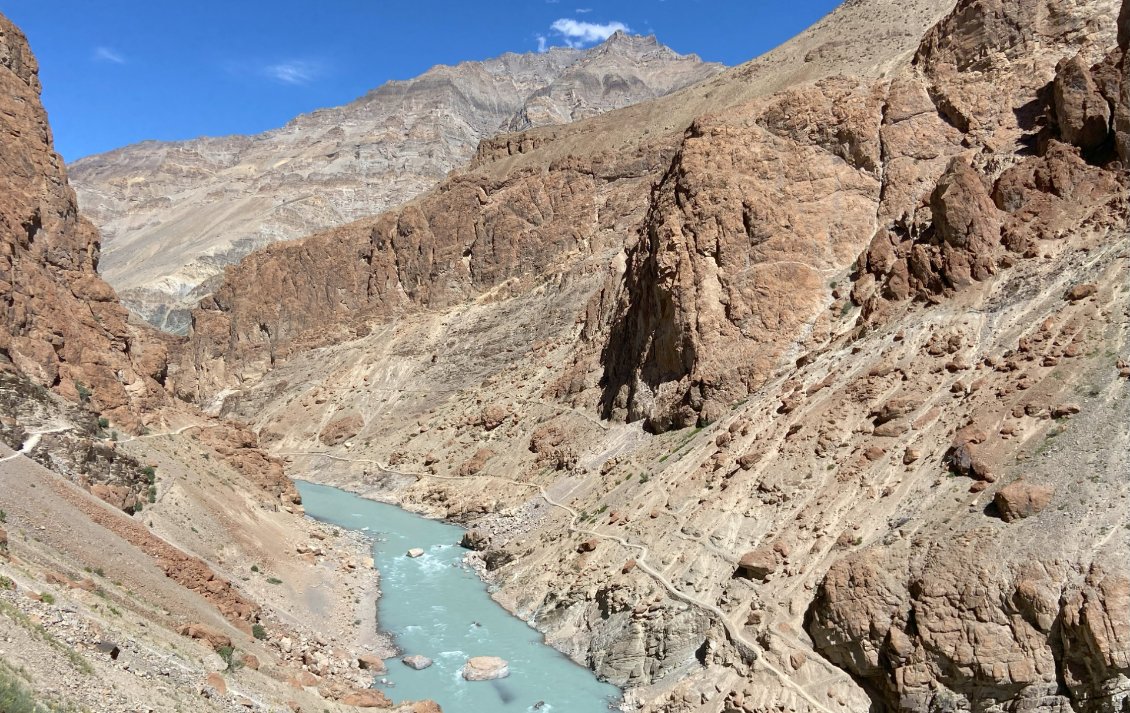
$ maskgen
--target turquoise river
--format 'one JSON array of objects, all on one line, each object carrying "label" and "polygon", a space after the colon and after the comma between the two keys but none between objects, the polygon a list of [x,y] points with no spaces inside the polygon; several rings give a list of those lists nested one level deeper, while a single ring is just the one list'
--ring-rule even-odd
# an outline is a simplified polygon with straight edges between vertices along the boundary
[{"label": "turquoise river", "polygon": [[[491,600],[483,580],[461,562],[467,552],[458,545],[463,529],[416,515],[397,507],[361,498],[341,490],[299,481],[297,485],[309,517],[365,533],[372,538],[374,558],[381,575],[381,595],[377,607],[380,627],[393,635],[403,655],[419,654],[435,660],[431,667],[417,672],[395,659],[388,660],[388,673],[377,686],[395,702],[428,698],[439,703],[445,713],[503,713],[525,711],[544,713],[596,713],[614,709],[621,696],[618,689],[597,680],[594,675],[545,643],[541,634]],[[468,682],[459,673],[467,658],[480,655],[500,656],[510,663],[510,676],[496,681]],[[405,556],[409,548],[422,548],[426,554],[415,559]]]}]

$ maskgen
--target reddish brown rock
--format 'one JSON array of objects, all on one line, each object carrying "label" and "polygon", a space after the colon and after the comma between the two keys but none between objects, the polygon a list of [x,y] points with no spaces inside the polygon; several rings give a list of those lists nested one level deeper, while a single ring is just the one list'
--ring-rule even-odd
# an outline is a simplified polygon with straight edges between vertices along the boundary
[{"label": "reddish brown rock", "polygon": [[[972,709],[997,701],[1023,702],[1031,710],[1071,710],[1067,697],[1057,692],[1057,673],[1065,664],[1073,670],[1069,680],[1078,686],[1072,697],[1086,695],[1097,701],[1116,701],[1113,684],[1130,668],[1124,654],[1128,634],[1124,624],[1114,623],[1126,615],[1125,577],[1093,576],[1082,589],[1073,591],[1065,578],[1070,568],[1051,559],[1001,562],[1011,544],[996,546],[974,532],[922,546],[914,551],[870,548],[848,554],[833,564],[818,588],[806,625],[817,651],[864,682],[879,710],[930,710],[960,694]],[[904,675],[910,665],[918,672],[915,676]]]},{"label": "reddish brown rock", "polygon": [[909,398],[899,397],[890,400],[872,414],[875,419],[875,424],[880,425],[911,413],[919,407],[920,403],[918,400]]},{"label": "reddish brown rock", "polygon": [[142,416],[169,402],[165,390],[167,339],[128,323],[126,310],[117,303],[114,291],[98,277],[99,237],[92,225],[78,215],[74,194],[68,184],[63,163],[55,152],[45,112],[41,104],[38,66],[21,31],[0,15],[0,354],[8,355],[15,367],[34,382],[51,388],[70,400],[85,402],[120,428],[132,432],[142,427]]},{"label": "reddish brown rock", "polygon": [[761,458],[763,454],[759,451],[752,451],[743,455],[736,460],[742,470],[751,470]]},{"label": "reddish brown rock", "polygon": [[996,477],[988,461],[974,442],[970,441],[956,447],[950,453],[949,462],[954,471],[962,475],[989,482],[995,481]]},{"label": "reddish brown rock", "polygon": [[763,581],[777,570],[777,556],[771,547],[761,546],[744,554],[739,561],[735,575]]},{"label": "reddish brown rock", "polygon": [[[877,124],[883,98],[873,87],[848,79],[834,77],[754,103],[731,115],[700,118],[689,128],[673,165],[652,195],[638,241],[629,253],[622,315],[615,320],[607,351],[617,356],[605,365],[605,403],[629,420],[644,418],[651,429],[661,431],[719,419],[734,403],[762,384],[794,335],[826,308],[823,273],[845,268],[840,256],[859,252],[871,237],[878,184],[874,172],[879,163]],[[812,221],[818,215],[836,215],[837,230],[819,230]],[[834,195],[815,188],[824,180],[841,187]]]},{"label": "reddish brown rock", "polygon": [[214,690],[216,694],[222,697],[227,695],[227,685],[222,675],[216,672],[212,672],[207,675],[204,684]]},{"label": "reddish brown rock", "polygon": [[375,689],[365,689],[361,690],[356,690],[345,695],[339,699],[342,704],[362,708],[382,708],[386,709],[392,707],[392,702],[381,692]]},{"label": "reddish brown rock", "polygon": [[182,626],[178,629],[178,633],[193,639],[201,640],[214,650],[218,649],[225,646],[231,646],[231,638],[226,634],[214,628],[204,624],[196,623],[190,623]]},{"label": "reddish brown rock", "polygon": [[1065,418],[1077,414],[1081,411],[1081,407],[1077,404],[1071,403],[1064,403],[1055,405],[1051,409],[1051,417],[1058,419]]},{"label": "reddish brown rock", "polygon": [[307,688],[317,686],[321,679],[316,675],[308,671],[303,670],[296,673],[288,679],[288,684],[295,688]]},{"label": "reddish brown rock", "polygon": [[483,468],[488,460],[495,455],[491,449],[483,447],[478,449],[470,458],[461,465],[458,471],[459,475],[464,476],[470,476],[479,473]]},{"label": "reddish brown rock", "polygon": [[866,459],[873,462],[881,459],[887,454],[884,448],[873,446],[864,450],[863,454]]},{"label": "reddish brown rock", "polygon": [[491,404],[483,409],[480,414],[479,422],[483,429],[487,431],[491,431],[499,427],[510,415],[510,410],[503,405],[495,404]]},{"label": "reddish brown rock", "polygon": [[909,425],[902,421],[890,421],[877,426],[873,430],[873,435],[880,437],[897,437],[906,433],[909,429]]},{"label": "reddish brown rock", "polygon": [[1055,116],[1061,135],[1065,141],[1087,151],[1097,149],[1106,139],[1111,116],[1110,107],[1093,80],[1091,70],[1082,54],[1076,54],[1073,58],[1061,60],[1056,67],[1056,75],[1053,85]]},{"label": "reddish brown rock", "polygon": [[358,656],[358,664],[361,669],[371,671],[376,675],[380,675],[387,672],[387,666],[382,658],[374,654],[363,654]]},{"label": "reddish brown rock", "polygon": [[[539,455],[538,460],[551,465],[559,470],[571,467],[577,463],[577,453],[570,443],[567,430],[551,422],[538,426],[531,435],[530,439],[529,450]],[[612,461],[608,461],[604,467],[611,467]]]},{"label": "reddish brown rock", "polygon": [[1072,286],[1064,295],[1065,299],[1073,302],[1082,300],[1093,295],[1097,292],[1097,286],[1089,283],[1085,283]]},{"label": "reddish brown rock", "polygon": [[1082,586],[1069,593],[1063,606],[1064,612],[1060,639],[1063,646],[1064,680],[1076,700],[1115,701],[1119,695],[1118,689],[1111,685],[1112,680],[1126,677],[1130,670],[1130,588],[1130,581],[1124,571],[1107,572],[1101,565],[1092,565]]},{"label": "reddish brown rock", "polygon": [[994,496],[994,502],[1003,520],[1009,522],[1029,517],[1038,513],[1049,505],[1054,494],[1054,490],[1049,487],[1031,484],[1020,479],[1000,489]]}]

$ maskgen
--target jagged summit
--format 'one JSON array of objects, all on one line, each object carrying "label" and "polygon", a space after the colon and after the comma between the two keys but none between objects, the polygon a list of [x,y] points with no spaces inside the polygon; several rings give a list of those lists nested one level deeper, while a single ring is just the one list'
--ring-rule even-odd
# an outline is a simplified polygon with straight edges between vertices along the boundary
[{"label": "jagged summit", "polygon": [[351,103],[302,114],[278,129],[262,133],[174,142],[144,142],[76,161],[69,171],[83,210],[103,232],[104,247],[101,270],[129,307],[153,323],[174,332],[187,328],[187,313],[223,269],[258,246],[303,235],[372,214],[413,197],[471,158],[480,140],[504,130],[564,123],[665,94],[718,74],[722,66],[679,55],[653,38],[620,34],[591,49],[553,48],[545,52],[509,53],[491,59],[435,66],[414,79],[389,81]]}]

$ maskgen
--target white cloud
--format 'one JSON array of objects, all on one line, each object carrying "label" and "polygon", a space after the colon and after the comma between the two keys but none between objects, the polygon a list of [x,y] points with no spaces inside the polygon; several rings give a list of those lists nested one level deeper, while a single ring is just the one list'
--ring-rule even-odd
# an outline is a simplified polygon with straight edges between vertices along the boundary
[{"label": "white cloud", "polygon": [[295,85],[305,85],[318,78],[323,73],[320,63],[302,60],[290,60],[264,66],[262,70],[263,74],[281,83]]},{"label": "white cloud", "polygon": [[97,46],[93,53],[93,60],[101,62],[107,62],[115,64],[125,64],[126,60],[124,56],[111,48],[104,46]]},{"label": "white cloud", "polygon": [[571,47],[578,48],[605,40],[617,31],[630,32],[630,28],[620,21],[614,21],[606,23],[593,23],[564,18],[552,22],[551,28],[562,37],[565,44]]},{"label": "white cloud", "polygon": [[592,12],[592,8],[578,8],[574,11],[579,14],[584,14]]},{"label": "white cloud", "polygon": [[546,52],[548,48],[547,44],[547,40],[545,36],[540,34],[536,36],[537,46],[537,52],[542,53]]}]

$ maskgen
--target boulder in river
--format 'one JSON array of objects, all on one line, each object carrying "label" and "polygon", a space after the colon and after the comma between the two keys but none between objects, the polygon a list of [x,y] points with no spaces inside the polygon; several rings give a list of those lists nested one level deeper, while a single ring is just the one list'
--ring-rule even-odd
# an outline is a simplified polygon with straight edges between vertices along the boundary
[{"label": "boulder in river", "polygon": [[462,677],[469,681],[484,681],[505,678],[509,675],[508,661],[495,656],[477,656],[469,659],[462,670]]},{"label": "boulder in river", "polygon": [[432,659],[421,655],[410,655],[402,658],[402,662],[407,666],[416,670],[422,670],[430,667],[433,663]]},{"label": "boulder in river", "polygon": [[413,558],[417,558],[425,554],[424,550],[420,548],[411,548],[406,553],[408,557]]}]

